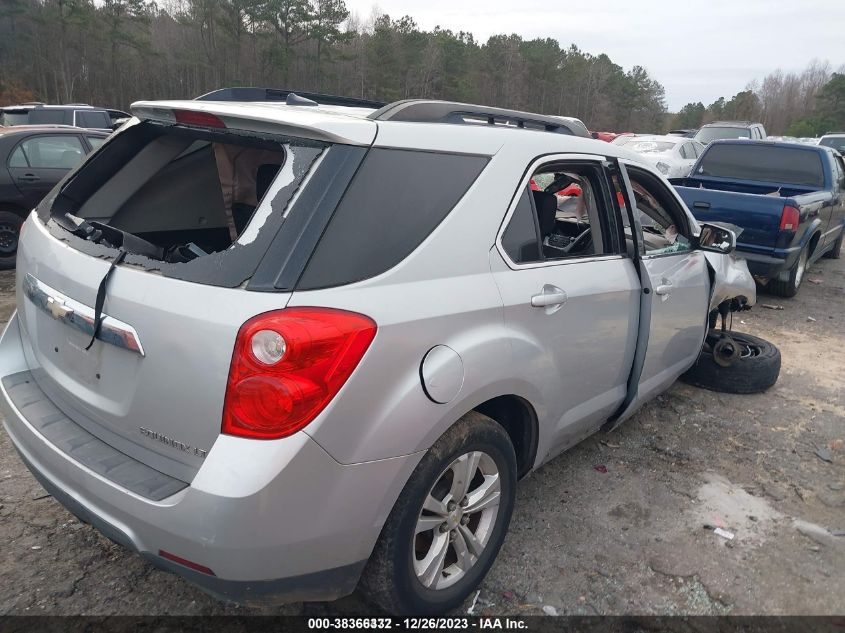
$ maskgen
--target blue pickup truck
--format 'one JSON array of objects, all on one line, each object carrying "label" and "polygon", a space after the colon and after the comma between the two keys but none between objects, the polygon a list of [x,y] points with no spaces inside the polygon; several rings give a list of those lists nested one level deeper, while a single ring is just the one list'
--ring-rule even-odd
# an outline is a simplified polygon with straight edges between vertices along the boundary
[{"label": "blue pickup truck", "polygon": [[840,154],[829,147],[778,142],[742,140],[721,140],[710,144],[693,167],[689,177],[670,181],[699,221],[734,225],[738,230],[737,253],[746,258],[751,274],[773,294],[790,297],[797,293],[808,266],[823,255],[833,258],[839,257],[845,231],[845,165]]}]

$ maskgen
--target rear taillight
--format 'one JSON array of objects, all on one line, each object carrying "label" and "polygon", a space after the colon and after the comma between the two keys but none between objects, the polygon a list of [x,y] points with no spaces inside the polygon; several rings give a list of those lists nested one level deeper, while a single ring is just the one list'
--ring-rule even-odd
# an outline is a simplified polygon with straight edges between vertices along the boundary
[{"label": "rear taillight", "polygon": [[800,210],[794,206],[786,204],[783,208],[779,227],[781,231],[796,231],[800,222]]},{"label": "rear taillight", "polygon": [[223,412],[222,433],[257,439],[274,439],[289,436],[309,424],[328,404],[344,384],[360,361],[376,334],[377,326],[369,317],[351,312],[327,308],[297,307],[261,314],[249,320],[240,328],[236,341],[229,374]]},{"label": "rear taillight", "polygon": [[224,121],[219,117],[213,114],[199,111],[183,110],[175,109],[173,111],[175,119],[178,123],[205,127],[220,128],[226,128]]}]

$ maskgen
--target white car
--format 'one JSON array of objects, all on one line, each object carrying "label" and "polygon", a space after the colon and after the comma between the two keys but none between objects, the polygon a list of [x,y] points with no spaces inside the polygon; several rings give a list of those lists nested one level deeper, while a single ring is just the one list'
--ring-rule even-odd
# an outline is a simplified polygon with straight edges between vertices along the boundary
[{"label": "white car", "polygon": [[653,165],[667,178],[688,176],[699,155],[706,149],[704,145],[692,139],[676,136],[636,136],[624,144],[625,149],[636,152]]}]

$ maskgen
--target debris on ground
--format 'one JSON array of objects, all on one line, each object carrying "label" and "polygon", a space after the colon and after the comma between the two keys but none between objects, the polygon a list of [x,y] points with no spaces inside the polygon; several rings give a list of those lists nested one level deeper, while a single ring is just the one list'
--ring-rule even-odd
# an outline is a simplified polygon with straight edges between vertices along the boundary
[{"label": "debris on ground", "polygon": [[733,540],[735,536],[734,533],[730,532],[719,527],[718,527],[713,530],[715,534],[719,536],[728,540]]},{"label": "debris on ground", "polygon": [[816,319],[814,317],[810,316],[808,316],[807,319],[808,322],[816,322]]},{"label": "debris on ground", "polygon": [[515,600],[516,596],[514,592],[512,591],[503,591],[502,596],[505,600],[510,601],[511,601]]},{"label": "debris on ground", "polygon": [[544,605],[542,608],[543,612],[547,615],[552,616],[557,616],[558,614],[557,610],[554,606],[548,605]]},{"label": "debris on ground", "polygon": [[809,278],[806,280],[810,283],[816,284],[816,285],[824,283],[822,279],[814,278]]},{"label": "debris on ground", "polygon": [[472,601],[470,606],[467,610],[467,615],[474,615],[474,611],[478,601],[481,592],[479,589],[475,594]]},{"label": "debris on ground", "polygon": [[594,468],[597,472],[603,473],[607,473],[608,471],[607,467],[605,465],[599,464],[601,465],[595,465]]},{"label": "debris on ground", "polygon": [[820,459],[831,464],[832,460],[832,456],[830,451],[826,448],[819,448],[815,451],[815,455]]},{"label": "debris on ground", "polygon": [[781,305],[768,304],[764,303],[759,303],[760,307],[769,309],[774,310],[784,310],[784,307]]}]

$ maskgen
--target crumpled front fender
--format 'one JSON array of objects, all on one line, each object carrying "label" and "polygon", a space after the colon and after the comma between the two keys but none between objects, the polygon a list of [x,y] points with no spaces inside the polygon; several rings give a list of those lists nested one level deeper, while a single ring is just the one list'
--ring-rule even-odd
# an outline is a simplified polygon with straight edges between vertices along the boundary
[{"label": "crumpled front fender", "polygon": [[726,254],[704,251],[713,282],[712,284],[709,310],[713,310],[724,301],[737,297],[744,296],[749,306],[756,304],[756,285],[745,260],[737,257],[733,254]]}]

